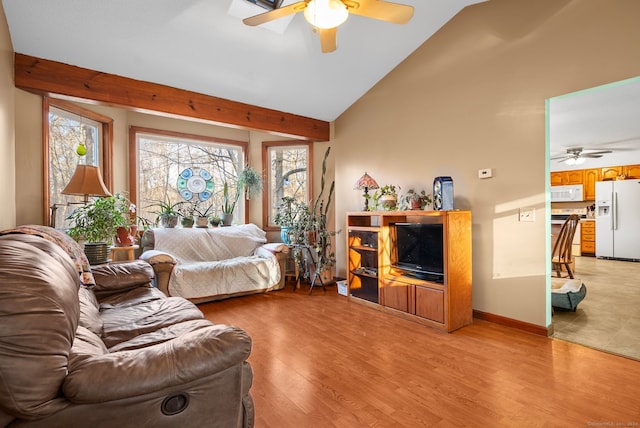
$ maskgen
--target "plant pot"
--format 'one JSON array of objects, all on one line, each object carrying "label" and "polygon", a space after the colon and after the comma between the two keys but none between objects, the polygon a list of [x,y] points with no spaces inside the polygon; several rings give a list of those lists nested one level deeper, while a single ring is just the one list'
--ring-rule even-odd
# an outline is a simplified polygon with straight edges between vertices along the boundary
[{"label": "plant pot", "polygon": [[199,228],[207,228],[209,224],[209,220],[208,217],[204,216],[198,216],[196,220],[196,226]]},{"label": "plant pot", "polygon": [[397,199],[395,196],[391,195],[382,195],[379,199],[379,201],[383,209],[388,210],[392,210],[396,208],[397,203]]},{"label": "plant pot", "polygon": [[161,223],[162,227],[167,228],[174,228],[177,226],[178,222],[178,216],[176,215],[163,215],[161,218]]},{"label": "plant pot", "polygon": [[233,213],[223,213],[222,216],[222,221],[224,226],[231,226],[233,221]]},{"label": "plant pot", "polygon": [[281,226],[280,236],[283,243],[287,245],[291,244],[290,243],[289,231],[289,227],[287,226]]},{"label": "plant pot", "polygon": [[115,245],[119,247],[130,246],[135,245],[135,239],[137,230],[137,226],[130,226],[128,227],[118,227],[116,231],[116,236]]},{"label": "plant pot", "polygon": [[211,217],[209,220],[211,226],[214,227],[219,227],[220,225],[221,219],[217,217]]},{"label": "plant pot", "polygon": [[86,243],[85,241],[84,247],[84,251],[89,261],[90,265],[96,265],[103,264],[107,263],[108,259],[109,251],[108,245],[104,242],[98,242]]},{"label": "plant pot", "polygon": [[422,200],[412,199],[410,201],[411,210],[421,210],[422,208]]},{"label": "plant pot", "polygon": [[182,217],[181,219],[181,223],[182,227],[186,228],[190,228],[193,227],[194,223],[194,221],[193,217]]}]

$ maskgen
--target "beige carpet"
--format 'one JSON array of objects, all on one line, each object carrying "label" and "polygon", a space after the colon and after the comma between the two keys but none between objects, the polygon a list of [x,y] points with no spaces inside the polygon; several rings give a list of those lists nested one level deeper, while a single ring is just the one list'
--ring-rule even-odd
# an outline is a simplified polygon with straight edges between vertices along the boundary
[{"label": "beige carpet", "polygon": [[576,257],[576,278],[582,279],[587,288],[587,296],[578,306],[576,312],[556,310],[552,320],[554,325],[554,338],[565,340],[608,352],[640,360],[640,263],[636,262],[597,259],[593,257]]}]

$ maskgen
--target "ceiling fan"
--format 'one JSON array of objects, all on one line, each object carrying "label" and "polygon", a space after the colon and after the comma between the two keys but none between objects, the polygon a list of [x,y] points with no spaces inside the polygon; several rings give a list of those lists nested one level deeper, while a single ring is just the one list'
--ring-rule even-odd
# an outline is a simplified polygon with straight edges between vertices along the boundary
[{"label": "ceiling fan", "polygon": [[613,152],[610,150],[603,150],[591,151],[585,152],[582,147],[576,147],[567,149],[565,154],[555,156],[550,158],[559,162],[564,162],[570,165],[576,164],[580,164],[584,162],[586,158],[599,158],[606,154]]},{"label": "ceiling fan", "polygon": [[244,19],[243,21],[246,25],[255,26],[299,12],[303,12],[306,20],[319,32],[322,51],[324,53],[335,51],[337,44],[336,40],[337,28],[340,24],[344,23],[350,14],[353,14],[398,24],[403,24],[409,21],[413,15],[414,7],[380,0],[303,0],[295,3]]}]

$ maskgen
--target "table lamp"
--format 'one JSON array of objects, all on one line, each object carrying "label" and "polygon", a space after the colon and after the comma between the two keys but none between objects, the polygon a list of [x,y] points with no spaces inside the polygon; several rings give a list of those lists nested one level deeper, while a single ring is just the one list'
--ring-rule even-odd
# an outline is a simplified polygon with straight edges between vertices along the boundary
[{"label": "table lamp", "polygon": [[91,165],[78,164],[74,173],[67,186],[63,189],[61,193],[67,195],[78,195],[84,198],[82,202],[69,202],[62,204],[54,203],[50,208],[50,226],[56,228],[56,218],[58,206],[68,206],[71,204],[88,204],[88,196],[112,196],[103,181],[99,168]]},{"label": "table lamp", "polygon": [[84,202],[86,205],[89,196],[111,196],[111,195],[103,181],[99,168],[92,165],[78,164],[70,181],[61,193],[67,195],[78,195],[84,197]]},{"label": "table lamp", "polygon": [[353,188],[359,190],[364,190],[363,198],[364,196],[364,206],[363,211],[369,211],[368,200],[369,199],[368,192],[369,189],[378,189],[379,187],[378,183],[370,176],[366,172],[363,176],[357,180]]}]

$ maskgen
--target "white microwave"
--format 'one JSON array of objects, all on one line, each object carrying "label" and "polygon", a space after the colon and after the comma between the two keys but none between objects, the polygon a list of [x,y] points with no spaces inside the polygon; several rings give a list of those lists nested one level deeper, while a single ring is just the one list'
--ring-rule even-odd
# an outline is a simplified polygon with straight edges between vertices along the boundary
[{"label": "white microwave", "polygon": [[579,201],[583,201],[583,184],[577,184],[575,185],[551,186],[551,202],[564,202]]}]

